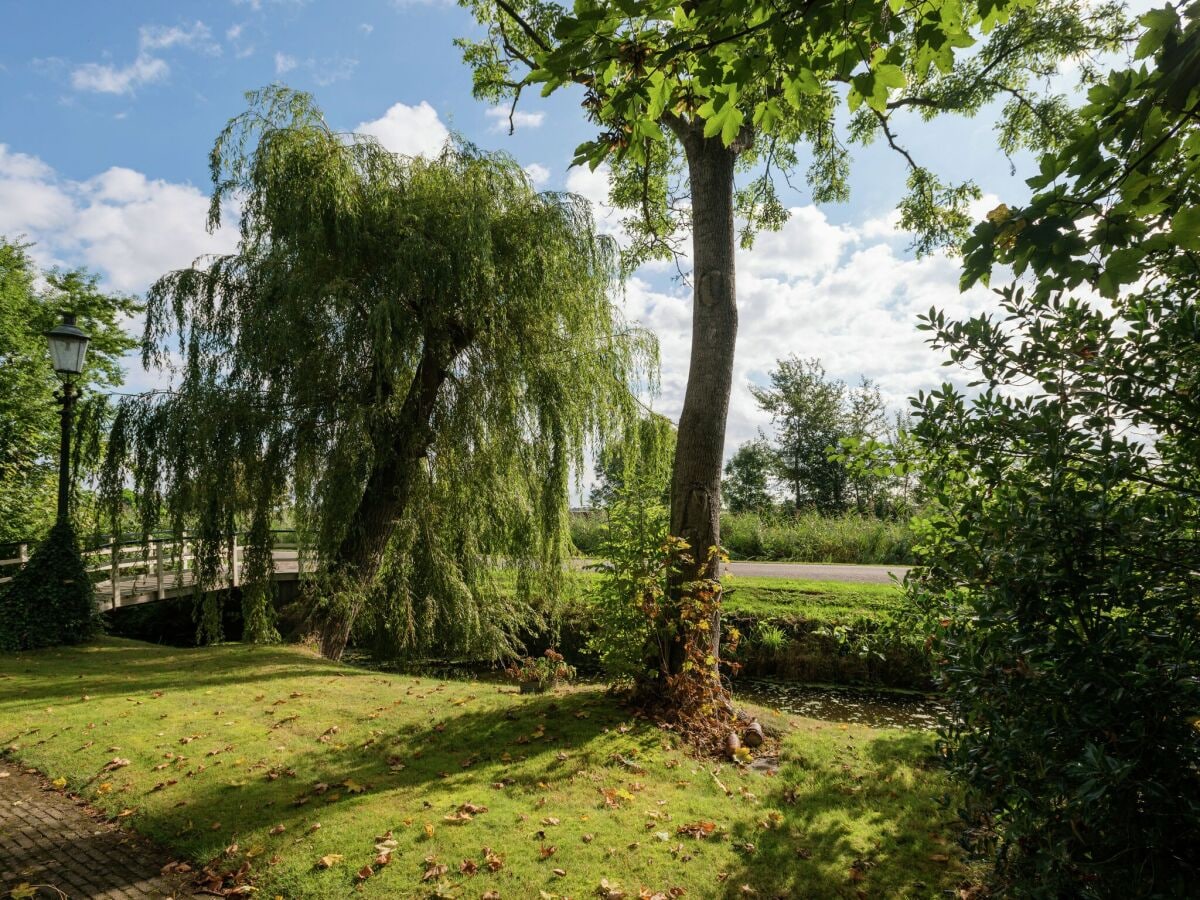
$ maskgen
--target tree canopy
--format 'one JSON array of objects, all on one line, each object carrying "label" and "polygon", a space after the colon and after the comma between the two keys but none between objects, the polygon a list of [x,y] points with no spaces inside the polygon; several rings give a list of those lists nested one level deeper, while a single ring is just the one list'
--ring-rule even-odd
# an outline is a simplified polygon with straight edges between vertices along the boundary
[{"label": "tree canopy", "polygon": [[[357,623],[391,653],[436,647],[493,654],[511,648],[514,632],[531,615],[522,600],[558,589],[566,530],[568,481],[590,442],[627,423],[637,410],[628,385],[655,375],[653,343],[620,321],[612,303],[616,256],[608,240],[596,234],[587,202],[567,194],[537,194],[516,161],[453,142],[435,159],[398,157],[370,138],[333,132],[308,94],[275,86],[249,94],[249,110],[230,121],[213,146],[210,227],[218,227],[226,199],[241,201],[238,251],[164,276],[149,290],[143,358],[177,376],[172,391],[121,405],[105,474],[110,499],[132,477],[144,528],[162,521],[198,532],[200,574],[211,577],[227,551],[226,536],[236,528],[248,529],[247,581],[262,583],[269,570],[270,527],[283,504],[293,507],[305,548],[321,565],[311,609],[327,655],[338,656]],[[253,590],[244,599],[248,636],[264,640],[272,634],[267,603]],[[491,563],[502,557],[517,570],[517,600],[506,602],[490,581]],[[209,599],[201,619],[201,637],[219,639],[216,601]]]},{"label": "tree canopy", "polygon": [[124,330],[124,320],[141,309],[134,299],[99,289],[97,278],[83,270],[41,271],[29,254],[29,245],[0,238],[0,512],[0,543],[41,538],[55,518],[57,487],[57,465],[60,435],[59,408],[53,397],[61,384],[51,365],[44,333],[62,321],[63,313],[75,312],[79,326],[91,336],[84,372],[75,380],[81,394],[74,421],[77,437],[73,442],[73,469],[77,475],[94,467],[100,452],[99,436],[107,424],[107,399],[104,392],[123,383],[121,356],[137,344]]}]

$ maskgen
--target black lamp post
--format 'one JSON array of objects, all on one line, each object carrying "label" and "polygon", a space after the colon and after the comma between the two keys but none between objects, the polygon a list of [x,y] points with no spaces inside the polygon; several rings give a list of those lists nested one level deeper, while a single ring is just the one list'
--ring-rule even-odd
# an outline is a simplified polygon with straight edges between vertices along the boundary
[{"label": "black lamp post", "polygon": [[68,522],[70,482],[69,470],[71,423],[76,391],[72,379],[83,371],[89,336],[75,325],[75,315],[68,313],[63,315],[63,323],[46,333],[53,367],[63,380],[63,389],[57,396],[62,406],[58,502],[57,521],[61,524]]}]

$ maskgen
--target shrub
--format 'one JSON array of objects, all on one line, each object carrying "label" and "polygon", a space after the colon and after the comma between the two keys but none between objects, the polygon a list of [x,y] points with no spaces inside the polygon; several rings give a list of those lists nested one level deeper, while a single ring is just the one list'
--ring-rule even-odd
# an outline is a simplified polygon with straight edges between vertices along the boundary
[{"label": "shrub", "polygon": [[1200,467],[1200,145],[1195,65],[1200,58],[1200,4],[1190,3],[1187,20],[1169,6],[1148,14],[1137,55],[1156,59],[1111,76],[1091,91],[1067,145],[1043,158],[1025,209],[994,208],[965,249],[965,285],[986,277],[996,263],[1033,276],[1028,284],[1003,289],[999,313],[955,322],[932,310],[923,323],[935,346],[972,370],[980,391],[968,400],[950,384],[919,400],[918,437],[930,455],[925,477],[934,508],[921,532],[920,568],[908,583],[959,716],[944,732],[949,763],[973,790],[976,836],[994,849],[1001,889],[1015,897],[1194,897],[1200,870]]},{"label": "shrub", "polygon": [[722,545],[732,558],[803,562],[877,564],[907,563],[911,561],[911,532],[907,522],[854,515],[828,516],[809,511],[793,517],[767,518],[752,513],[724,514],[721,521]]},{"label": "shrub", "polygon": [[73,527],[61,522],[55,525],[34,552],[25,567],[18,572],[0,599],[0,649],[11,651],[79,643],[92,637],[98,629],[98,618],[93,587],[84,566]]}]

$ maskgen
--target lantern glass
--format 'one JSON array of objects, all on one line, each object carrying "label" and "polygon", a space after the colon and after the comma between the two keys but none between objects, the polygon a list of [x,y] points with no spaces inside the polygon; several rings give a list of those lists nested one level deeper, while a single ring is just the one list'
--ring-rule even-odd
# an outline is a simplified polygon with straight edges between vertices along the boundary
[{"label": "lantern glass", "polygon": [[75,326],[75,316],[66,313],[63,323],[45,334],[48,340],[52,364],[55,371],[63,375],[78,375],[83,371],[89,336]]}]

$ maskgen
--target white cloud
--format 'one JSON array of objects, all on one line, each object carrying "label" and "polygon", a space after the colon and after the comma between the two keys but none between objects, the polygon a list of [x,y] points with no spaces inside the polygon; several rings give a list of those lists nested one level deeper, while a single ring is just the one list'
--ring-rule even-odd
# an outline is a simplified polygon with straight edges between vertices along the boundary
[{"label": "white cloud", "polygon": [[[739,324],[733,388],[726,438],[726,454],[771,424],[754,401],[748,384],[764,382],[778,359],[788,356],[819,357],[831,376],[853,383],[864,375],[877,381],[891,409],[906,409],[908,396],[951,380],[965,387],[966,373],[941,367],[942,358],[925,344],[925,334],[916,330],[916,316],[934,305],[955,316],[973,315],[994,305],[991,293],[980,288],[962,295],[958,289],[959,262],[943,255],[913,260],[874,219],[855,226],[831,224],[817,207],[793,208],[791,219],[780,233],[760,236],[753,249],[737,253]],[[662,392],[654,408],[677,420],[686,386],[690,353],[692,305],[691,288],[685,284],[658,285],[641,276],[628,282],[624,302],[625,314],[657,333],[662,348]],[[573,188],[582,194],[594,193],[608,181],[580,173]]]},{"label": "white cloud", "polygon": [[392,105],[381,118],[359,124],[354,130],[358,133],[375,137],[389,151],[402,155],[413,156],[417,155],[434,156],[440,153],[449,136],[449,131],[441,121],[436,110],[426,100],[414,107],[399,102]]},{"label": "white cloud", "polygon": [[236,23],[228,28],[225,33],[226,39],[232,41],[237,41],[241,36],[244,30],[244,23]]},{"label": "white cloud", "polygon": [[610,168],[606,165],[601,165],[594,170],[584,167],[574,167],[569,170],[566,181],[566,188],[568,192],[579,195],[590,201],[592,205],[598,231],[613,236],[620,242],[625,239],[626,233],[621,224],[622,215],[620,211],[609,205],[610,183]]},{"label": "white cloud", "polygon": [[374,25],[370,23],[361,23],[359,26],[360,30],[366,35],[370,35],[374,29]]},{"label": "white cloud", "polygon": [[358,60],[341,57],[333,57],[319,60],[308,59],[305,64],[315,83],[320,86],[326,86],[333,83],[350,78],[358,64]]},{"label": "white cloud", "polygon": [[96,63],[86,63],[75,68],[71,74],[71,85],[77,90],[99,93],[130,94],[139,87],[165,80],[169,76],[170,66],[157,52],[177,47],[186,47],[209,53],[220,53],[220,47],[211,41],[211,32],[203,22],[198,20],[189,26],[146,25],[139,29],[138,53],[133,61],[124,66]]},{"label": "white cloud", "polygon": [[294,56],[276,51],[274,58],[275,75],[283,75],[302,67],[318,86],[325,86],[350,77],[358,64],[358,60],[339,56],[319,59],[310,57],[301,61]]},{"label": "white cloud", "polygon": [[511,128],[535,128],[540,127],[544,120],[545,114],[541,112],[531,112],[519,110],[513,110],[510,117],[510,105],[497,105],[485,110],[485,117],[494,120],[490,130],[498,132],[506,132]]},{"label": "white cloud", "polygon": [[524,167],[524,170],[536,188],[546,184],[549,180],[551,173],[547,167],[538,163],[532,163]]},{"label": "white cloud", "polygon": [[[236,246],[237,228],[225,227],[212,236],[205,229],[209,197],[194,186],[150,178],[131,169],[116,166],[80,183],[62,179],[42,161],[0,145],[0,233],[13,237],[22,235],[35,242],[33,253],[43,264],[84,265],[101,275],[107,288],[140,293],[165,272],[190,265],[195,258],[207,253],[228,252]],[[226,210],[232,224],[235,210]]]},{"label": "white cloud", "polygon": [[130,93],[140,86],[164,80],[169,74],[170,69],[166,62],[158,58],[140,54],[132,63],[123,67],[90,63],[78,67],[72,72],[71,79],[72,86],[77,90],[101,93],[122,94]]}]

